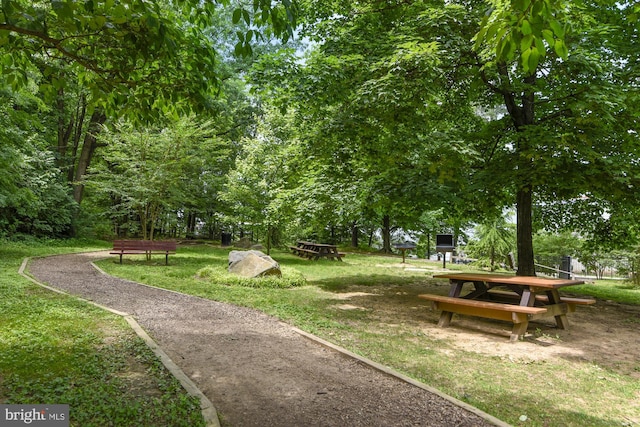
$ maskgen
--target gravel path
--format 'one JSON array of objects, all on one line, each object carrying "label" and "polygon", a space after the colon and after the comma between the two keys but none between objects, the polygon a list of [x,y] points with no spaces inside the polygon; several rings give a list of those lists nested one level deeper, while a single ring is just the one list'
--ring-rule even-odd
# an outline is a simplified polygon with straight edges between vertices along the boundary
[{"label": "gravel path", "polygon": [[496,420],[484,418],[442,397],[373,368],[363,362],[303,337],[289,326],[258,311],[163,290],[104,275],[92,267],[91,262],[105,257],[105,252],[57,256],[32,260],[28,271],[40,282],[116,310],[132,314],[144,329],[214,404],[224,426],[341,426],[447,426],[491,426]]}]

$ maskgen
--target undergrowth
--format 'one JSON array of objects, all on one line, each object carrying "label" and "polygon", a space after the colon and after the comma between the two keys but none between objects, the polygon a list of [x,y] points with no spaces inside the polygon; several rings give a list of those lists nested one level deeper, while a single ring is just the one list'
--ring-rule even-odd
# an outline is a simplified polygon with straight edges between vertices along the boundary
[{"label": "undergrowth", "polygon": [[214,284],[230,286],[239,286],[255,288],[291,288],[300,287],[306,285],[306,278],[297,270],[285,267],[281,267],[282,276],[271,275],[253,278],[248,278],[229,273],[225,267],[220,265],[210,265],[201,269],[196,272],[196,277]]}]

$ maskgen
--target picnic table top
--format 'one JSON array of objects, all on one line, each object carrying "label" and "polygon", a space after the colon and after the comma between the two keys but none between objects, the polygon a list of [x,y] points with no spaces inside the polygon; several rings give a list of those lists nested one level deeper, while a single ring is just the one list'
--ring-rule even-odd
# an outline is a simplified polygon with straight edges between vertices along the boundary
[{"label": "picnic table top", "polygon": [[299,241],[298,243],[300,244],[312,246],[321,247],[325,247],[334,248],[338,246],[329,244],[314,243],[316,242]]},{"label": "picnic table top", "polygon": [[393,247],[397,249],[414,249],[416,248],[416,244],[412,243],[403,243],[399,244],[393,244]]},{"label": "picnic table top", "polygon": [[434,278],[447,278],[451,280],[475,282],[500,283],[510,285],[529,286],[541,288],[555,289],[561,287],[577,285],[586,283],[580,280],[545,278],[533,276],[515,276],[503,274],[469,273],[450,273],[448,274],[433,275]]}]

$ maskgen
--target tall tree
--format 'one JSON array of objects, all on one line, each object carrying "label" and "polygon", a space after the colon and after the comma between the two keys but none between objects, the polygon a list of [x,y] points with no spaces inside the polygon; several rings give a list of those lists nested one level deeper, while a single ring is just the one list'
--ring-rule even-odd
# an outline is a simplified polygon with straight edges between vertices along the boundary
[{"label": "tall tree", "polygon": [[55,162],[54,156],[48,149],[48,138],[56,134],[38,119],[45,114],[47,108],[32,92],[33,88],[25,88],[15,93],[6,90],[0,91],[0,235],[10,235],[16,233],[24,233],[41,236],[59,236],[67,234],[75,207]]},{"label": "tall tree", "polygon": [[177,212],[186,213],[185,208],[189,203],[191,182],[200,180],[207,161],[214,165],[216,156],[227,156],[226,144],[215,136],[210,122],[199,122],[193,117],[184,117],[161,128],[157,127],[137,129],[129,123],[120,124],[114,129],[108,129],[100,135],[100,140],[106,144],[102,156],[103,162],[95,166],[88,178],[89,183],[114,202],[110,213],[115,223],[120,218],[128,218],[136,225],[128,227],[144,239],[153,240],[160,219],[165,215]]},{"label": "tall tree", "polygon": [[492,2],[491,13],[484,18],[475,40],[480,77],[494,100],[501,100],[506,109],[508,121],[503,121],[507,141],[500,142],[502,155],[497,156],[502,166],[507,158],[512,166],[505,177],[512,184],[516,197],[518,229],[518,275],[535,275],[532,236],[533,229],[532,212],[536,197],[541,201],[587,197],[600,197],[610,200],[632,181],[637,183],[638,169],[627,156],[638,156],[638,29],[633,18],[631,4],[532,0],[516,0],[509,2]]},{"label": "tall tree", "polygon": [[492,221],[480,224],[476,228],[476,235],[477,239],[470,242],[468,249],[472,257],[484,259],[489,261],[490,271],[494,271],[496,267],[496,262],[502,261],[506,261],[509,254],[513,250],[515,242],[515,234],[512,225],[507,223],[504,217],[498,217]]}]

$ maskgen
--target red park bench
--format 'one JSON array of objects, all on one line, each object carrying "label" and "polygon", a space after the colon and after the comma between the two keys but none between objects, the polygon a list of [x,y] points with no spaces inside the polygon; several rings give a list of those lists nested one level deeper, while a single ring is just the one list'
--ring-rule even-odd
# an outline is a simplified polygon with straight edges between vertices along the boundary
[{"label": "red park bench", "polygon": [[168,255],[176,253],[177,244],[176,241],[160,241],[138,240],[115,240],[113,243],[113,248],[110,254],[119,255],[120,259],[120,264],[122,264],[122,255],[149,255],[158,254],[165,255],[165,265],[168,265]]}]

